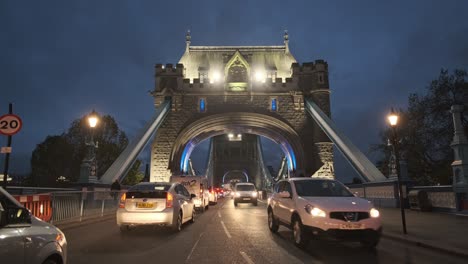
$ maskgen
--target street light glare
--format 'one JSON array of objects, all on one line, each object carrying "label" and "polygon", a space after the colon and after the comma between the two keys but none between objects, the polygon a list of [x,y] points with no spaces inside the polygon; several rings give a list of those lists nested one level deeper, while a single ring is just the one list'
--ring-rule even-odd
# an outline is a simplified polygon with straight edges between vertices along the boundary
[{"label": "street light glare", "polygon": [[93,110],[91,114],[89,115],[88,120],[89,126],[92,128],[96,127],[96,126],[98,122],[98,118],[96,112]]},{"label": "street light glare", "polygon": [[388,118],[389,122],[391,126],[396,126],[398,122],[398,117],[399,119],[398,115],[397,115],[393,113],[389,115]]},{"label": "street light glare", "polygon": [[230,139],[234,137],[234,134],[233,133],[229,133],[228,135],[228,139],[229,137]]}]

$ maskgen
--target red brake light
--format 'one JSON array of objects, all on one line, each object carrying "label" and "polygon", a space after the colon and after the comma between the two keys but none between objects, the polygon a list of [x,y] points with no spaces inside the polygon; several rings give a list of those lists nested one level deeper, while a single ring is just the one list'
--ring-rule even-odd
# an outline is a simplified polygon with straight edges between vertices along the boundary
[{"label": "red brake light", "polygon": [[173,206],[173,198],[172,194],[168,192],[167,194],[166,201],[166,208],[172,208]]},{"label": "red brake light", "polygon": [[125,208],[126,194],[127,193],[123,193],[120,199],[119,208]]}]

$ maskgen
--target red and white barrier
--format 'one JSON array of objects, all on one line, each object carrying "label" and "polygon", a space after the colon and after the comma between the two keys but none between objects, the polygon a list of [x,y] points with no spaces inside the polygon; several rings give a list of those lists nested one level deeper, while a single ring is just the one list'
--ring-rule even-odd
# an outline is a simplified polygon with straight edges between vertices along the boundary
[{"label": "red and white barrier", "polygon": [[35,216],[46,222],[50,221],[52,214],[51,198],[50,194],[39,194],[35,195],[14,195],[15,199],[17,200]]}]

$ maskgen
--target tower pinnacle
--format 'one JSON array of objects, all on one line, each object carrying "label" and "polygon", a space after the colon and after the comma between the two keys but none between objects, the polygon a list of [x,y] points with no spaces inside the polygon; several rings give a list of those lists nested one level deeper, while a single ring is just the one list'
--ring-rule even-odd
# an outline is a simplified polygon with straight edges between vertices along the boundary
[{"label": "tower pinnacle", "polygon": [[186,35],[186,52],[189,52],[189,49],[191,41],[191,34],[190,30],[187,30]]},{"label": "tower pinnacle", "polygon": [[289,37],[288,32],[286,29],[284,32],[284,36],[285,52],[288,53],[289,53]]}]

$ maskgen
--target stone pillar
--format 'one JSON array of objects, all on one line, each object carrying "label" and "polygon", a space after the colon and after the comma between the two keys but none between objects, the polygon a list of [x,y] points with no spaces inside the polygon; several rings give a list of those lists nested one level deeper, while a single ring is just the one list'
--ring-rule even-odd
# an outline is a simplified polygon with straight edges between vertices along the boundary
[{"label": "stone pillar", "polygon": [[320,142],[315,144],[318,150],[318,154],[323,165],[311,176],[312,178],[317,177],[322,177],[333,179],[335,179],[334,169],[333,158],[333,143],[329,142]]},{"label": "stone pillar", "polygon": [[451,108],[451,112],[453,116],[454,130],[454,135],[453,140],[451,146],[454,151],[454,160],[452,164],[453,174],[453,185],[454,192],[459,193],[468,193],[468,141],[464,133],[463,126],[461,120],[461,114],[463,111],[463,105],[453,105]]}]

